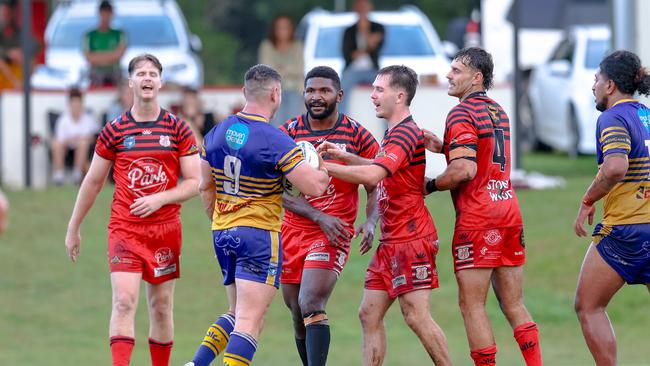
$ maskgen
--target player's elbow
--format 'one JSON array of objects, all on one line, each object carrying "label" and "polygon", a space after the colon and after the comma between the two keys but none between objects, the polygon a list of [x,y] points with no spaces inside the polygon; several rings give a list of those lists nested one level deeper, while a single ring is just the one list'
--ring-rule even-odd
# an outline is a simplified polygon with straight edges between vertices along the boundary
[{"label": "player's elbow", "polygon": [[616,167],[612,167],[608,169],[603,169],[603,175],[606,181],[610,182],[611,183],[616,183],[623,179],[625,176],[627,171],[627,167],[626,166],[624,170],[623,167],[617,166]]},{"label": "player's elbow", "polygon": [[626,174],[628,169],[628,165],[627,161],[614,161],[608,160],[602,165],[601,172],[605,180],[611,183],[616,183],[623,179]]},{"label": "player's elbow", "polygon": [[198,193],[202,194],[206,192],[213,191],[214,189],[214,185],[212,181],[202,179],[199,181],[198,188]]},{"label": "player's elbow", "polygon": [[301,190],[302,193],[309,196],[319,196],[323,194],[327,188],[329,183],[329,179],[327,174],[323,171],[318,170],[317,175],[313,181],[313,184],[309,184],[304,190]]}]

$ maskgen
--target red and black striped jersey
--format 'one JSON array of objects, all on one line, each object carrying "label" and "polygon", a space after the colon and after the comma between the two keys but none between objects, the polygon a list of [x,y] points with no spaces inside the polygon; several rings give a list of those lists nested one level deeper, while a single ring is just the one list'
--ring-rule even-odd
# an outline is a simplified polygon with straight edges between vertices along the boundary
[{"label": "red and black striped jersey", "polygon": [[437,232],[432,218],[425,205],[422,191],[426,162],[423,133],[410,116],[386,132],[382,142],[382,149],[372,163],[380,166],[388,172],[388,176],[382,180],[378,186],[379,192],[379,207],[381,215],[381,242],[404,242],[428,236]]},{"label": "red and black striped jersey", "polygon": [[472,94],[452,109],[447,116],[443,149],[448,163],[459,158],[469,159],[477,162],[477,172],[474,178],[451,191],[452,198],[457,212],[456,229],[469,230],[489,229],[523,225],[517,198],[510,179],[511,166],[510,125],[508,117],[502,107],[484,93],[480,92]]},{"label": "red and black striped jersey", "polygon": [[96,153],[103,158],[114,162],[113,176],[115,183],[115,189],[111,211],[111,220],[116,219],[134,222],[166,222],[179,219],[180,204],[165,205],[148,217],[142,218],[132,215],[129,208],[135,199],[174,188],[177,184],[180,172],[180,157],[198,153],[195,138],[187,123],[162,108],[157,121],[136,122],[129,111],[105,125],[99,135],[96,145]]},{"label": "red and black striped jersey", "polygon": [[[367,159],[373,159],[379,150],[379,145],[370,132],[358,122],[343,114],[339,114],[339,118],[333,128],[326,130],[313,130],[308,122],[306,115],[298,116],[281,125],[280,129],[296,141],[308,141],[317,147],[325,140],[336,145],[341,149]],[[348,223],[352,229],[356,219],[358,207],[358,185],[347,182],[336,178],[330,177],[329,185],[323,194],[317,197],[306,197],[310,204],[317,209],[327,214],[338,218]],[[292,225],[307,228],[320,228],[313,221],[285,209],[284,221]],[[335,160],[330,160],[326,158],[328,162],[341,163]]]}]

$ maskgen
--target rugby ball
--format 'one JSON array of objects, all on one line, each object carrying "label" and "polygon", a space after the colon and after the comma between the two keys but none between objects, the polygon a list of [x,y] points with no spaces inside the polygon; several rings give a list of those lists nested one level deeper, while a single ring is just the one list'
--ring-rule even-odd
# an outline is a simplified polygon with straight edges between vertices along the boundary
[{"label": "rugby ball", "polygon": [[[297,142],[298,147],[302,150],[304,157],[306,163],[317,169],[319,166],[319,158],[318,153],[315,148],[310,142],[306,141]],[[291,196],[296,197],[302,193],[287,179],[283,175],[282,182],[284,188],[284,192]]]}]

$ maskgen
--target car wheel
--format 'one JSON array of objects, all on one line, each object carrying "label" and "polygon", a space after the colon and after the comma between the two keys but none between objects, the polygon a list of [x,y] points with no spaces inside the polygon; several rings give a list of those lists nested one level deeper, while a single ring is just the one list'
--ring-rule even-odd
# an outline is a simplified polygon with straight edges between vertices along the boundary
[{"label": "car wheel", "polygon": [[535,117],[531,101],[528,95],[524,94],[520,99],[519,103],[521,123],[517,126],[521,128],[521,130],[518,137],[522,139],[521,144],[523,151],[550,151],[551,147],[545,144],[538,139],[536,131],[536,125],[537,121]]},{"label": "car wheel", "polygon": [[568,151],[569,156],[572,158],[579,156],[580,131],[578,119],[575,111],[572,106],[569,111],[569,126],[570,139]]}]

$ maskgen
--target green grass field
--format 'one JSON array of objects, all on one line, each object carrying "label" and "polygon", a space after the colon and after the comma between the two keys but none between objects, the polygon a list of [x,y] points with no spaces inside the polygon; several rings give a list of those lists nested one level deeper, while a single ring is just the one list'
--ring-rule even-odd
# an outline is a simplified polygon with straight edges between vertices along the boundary
[{"label": "green grass field", "polygon": [[[66,226],[76,194],[75,187],[57,188],[36,192],[8,192],[12,206],[10,228],[0,239],[1,274],[0,279],[0,365],[109,365],[110,361],[107,332],[110,309],[110,288],[106,256],[106,231],[112,187],[106,186],[82,227],[82,248],[80,260],[74,265],[67,259],[63,243]],[[588,241],[574,236],[571,228],[579,199],[595,173],[594,157],[587,157],[571,160],[562,155],[525,155],[525,168],[567,178],[566,188],[540,191],[518,191],[524,217],[528,255],[525,289],[526,304],[540,327],[543,355],[546,365],[594,365],[583,340],[572,306],[577,275]],[[209,226],[197,198],[184,205],[182,216],[185,236],[181,279],[177,282],[175,302],[175,343],[171,365],[182,365],[191,358],[208,325],[226,308],[226,300],[210,240]],[[431,296],[432,313],[446,333],[454,362],[458,365],[470,365],[469,352],[456,300],[457,294],[449,248],[454,215],[448,193],[437,193],[426,200],[436,222],[441,240],[441,252],[438,259],[441,285]],[[351,258],[328,305],[328,312],[332,325],[332,337],[329,364],[337,366],[359,365],[361,357],[361,330],[356,315],[362,292],[364,272],[370,256],[359,256],[355,244]],[[649,331],[650,317],[648,293],[645,287],[624,287],[613,301],[608,311],[617,331],[620,365],[650,365]],[[299,365],[289,315],[279,295],[270,310],[254,364],[259,365]],[[388,347],[385,366],[431,364],[419,342],[402,321],[398,306],[393,306],[387,317]],[[489,303],[489,310],[499,349],[498,358],[499,365],[524,365],[510,329],[491,293]],[[147,338],[148,322],[144,297],[141,298],[136,327],[136,343],[132,365],[149,365]]]}]

